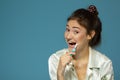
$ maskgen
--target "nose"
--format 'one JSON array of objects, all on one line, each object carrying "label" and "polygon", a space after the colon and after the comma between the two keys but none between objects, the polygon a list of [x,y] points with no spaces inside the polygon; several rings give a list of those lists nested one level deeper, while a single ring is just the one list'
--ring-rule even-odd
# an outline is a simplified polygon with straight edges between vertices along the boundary
[{"label": "nose", "polygon": [[66,39],[70,40],[74,37],[73,36],[72,32],[68,32],[70,33],[66,33]]}]

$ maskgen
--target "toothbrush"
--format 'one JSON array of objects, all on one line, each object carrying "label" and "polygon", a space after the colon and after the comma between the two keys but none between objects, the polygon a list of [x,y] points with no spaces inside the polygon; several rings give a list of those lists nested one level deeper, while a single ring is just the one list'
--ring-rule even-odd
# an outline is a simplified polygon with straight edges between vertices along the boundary
[{"label": "toothbrush", "polygon": [[75,51],[76,51],[77,43],[72,50],[70,54],[70,56],[73,56]]},{"label": "toothbrush", "polygon": [[[76,51],[77,44],[76,44],[70,53],[71,58],[73,55],[75,55],[75,51]],[[71,61],[68,65],[70,66],[66,66],[67,68],[65,69],[69,69],[68,70],[74,66],[74,65]]]}]

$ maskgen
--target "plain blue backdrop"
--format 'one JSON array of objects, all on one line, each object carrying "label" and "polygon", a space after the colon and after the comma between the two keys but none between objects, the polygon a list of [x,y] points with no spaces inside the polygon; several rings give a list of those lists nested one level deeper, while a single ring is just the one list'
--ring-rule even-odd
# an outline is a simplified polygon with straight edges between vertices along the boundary
[{"label": "plain blue backdrop", "polygon": [[119,10],[120,4],[120,0],[0,0],[0,80],[49,80],[48,67],[48,59],[51,54],[63,48],[66,48],[67,46],[64,39],[64,33],[66,22],[67,17],[75,10],[79,8],[86,8],[91,4],[93,4],[97,6],[101,20],[103,25],[102,38],[102,43],[99,47],[95,48],[100,51],[106,55],[113,61],[115,80],[120,80],[120,63],[119,59],[120,55],[120,30],[120,8]]}]

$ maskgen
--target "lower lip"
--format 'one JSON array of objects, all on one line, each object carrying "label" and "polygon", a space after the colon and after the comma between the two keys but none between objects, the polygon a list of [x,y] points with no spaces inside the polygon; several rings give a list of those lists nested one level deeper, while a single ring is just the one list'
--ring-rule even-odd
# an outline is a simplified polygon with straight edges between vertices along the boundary
[{"label": "lower lip", "polygon": [[70,48],[74,48],[75,45],[70,45],[68,44],[69,49]]}]

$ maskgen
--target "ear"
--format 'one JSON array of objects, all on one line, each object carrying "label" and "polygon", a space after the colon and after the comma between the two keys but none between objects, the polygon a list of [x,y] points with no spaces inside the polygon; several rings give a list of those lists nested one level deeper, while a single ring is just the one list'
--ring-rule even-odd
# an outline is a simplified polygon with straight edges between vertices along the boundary
[{"label": "ear", "polygon": [[87,37],[90,41],[95,35],[95,31],[93,30],[90,32],[90,35],[89,33]]}]

